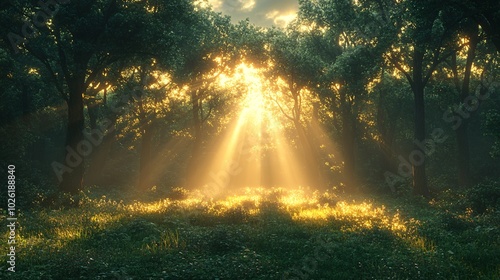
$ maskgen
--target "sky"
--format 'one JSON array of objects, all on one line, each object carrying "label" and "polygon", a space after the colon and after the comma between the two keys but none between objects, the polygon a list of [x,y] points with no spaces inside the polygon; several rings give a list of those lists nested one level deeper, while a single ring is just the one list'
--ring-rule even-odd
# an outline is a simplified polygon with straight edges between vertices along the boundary
[{"label": "sky", "polygon": [[231,16],[233,22],[238,22],[247,18],[249,18],[250,22],[258,26],[266,27],[277,26],[284,27],[285,25],[296,17],[298,9],[298,0],[209,0],[215,11]]}]

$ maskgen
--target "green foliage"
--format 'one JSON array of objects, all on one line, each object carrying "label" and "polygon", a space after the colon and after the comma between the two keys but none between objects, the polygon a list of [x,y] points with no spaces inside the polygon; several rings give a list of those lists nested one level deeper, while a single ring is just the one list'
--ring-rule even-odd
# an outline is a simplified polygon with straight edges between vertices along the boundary
[{"label": "green foliage", "polygon": [[481,214],[488,212],[494,212],[500,210],[500,182],[496,181],[490,181],[488,182],[482,183],[475,186],[468,190],[466,194],[466,199],[468,206],[469,204],[474,213]]},{"label": "green foliage", "polygon": [[[58,279],[62,277],[102,279],[168,278],[181,279],[280,279],[307,275],[311,279],[400,279],[404,278],[439,279],[461,278],[476,279],[494,279],[499,277],[498,264],[500,241],[498,205],[478,216],[468,211],[463,205],[476,201],[479,194],[487,196],[487,189],[496,190],[498,185],[491,181],[465,193],[449,192],[430,202],[408,198],[375,197],[383,206],[370,207],[365,197],[344,197],[334,192],[313,195],[319,200],[338,201],[339,206],[329,206],[323,209],[338,209],[338,216],[323,220],[299,220],[292,217],[304,211],[320,211],[317,206],[304,203],[294,206],[282,203],[289,193],[283,190],[270,191],[261,203],[240,202],[227,206],[229,201],[207,201],[189,202],[193,197],[176,200],[137,201],[138,196],[122,197],[128,202],[118,201],[97,191],[80,194],[80,207],[30,210],[21,211],[18,232],[17,273],[9,275],[13,279]],[[193,223],[195,215],[199,220]]]},{"label": "green foliage", "polygon": [[[500,154],[498,95],[498,54],[486,43],[497,40],[498,11],[495,1],[436,1],[300,0],[299,18],[285,29],[262,29],[245,20],[233,25],[230,18],[186,0],[166,1],[145,1],[83,0],[61,5],[49,24],[37,28],[37,34],[21,44],[17,54],[10,46],[8,32],[19,32],[25,21],[40,11],[35,1],[12,1],[0,3],[0,79],[0,166],[16,165],[18,221],[17,271],[13,279],[281,279],[285,275],[313,279],[500,279],[500,188],[496,161],[485,159],[488,153],[497,158]],[[363,190],[388,189],[378,181],[381,172],[399,169],[399,156],[406,158],[414,150],[413,91],[418,80],[425,97],[420,120],[428,127],[421,137],[429,137],[430,128],[442,128],[450,140],[435,147],[435,154],[427,156],[427,183],[438,195],[431,201],[411,196],[410,177],[395,190],[396,198],[376,197],[375,201],[357,197],[344,197],[336,192],[314,193],[311,200],[290,199],[285,189],[273,189],[258,199],[215,200],[178,186],[185,177],[187,162],[212,156],[206,148],[212,135],[220,135],[236,116],[243,89],[239,85],[227,89],[215,82],[219,76],[229,78],[241,62],[255,66],[269,77],[261,84],[277,86],[275,103],[288,113],[300,135],[283,135],[297,147],[311,145],[311,151],[326,149],[322,143],[336,142],[327,155],[318,155],[320,169],[327,160],[331,182],[348,173],[336,167],[352,163],[352,176],[371,184]],[[74,194],[58,192],[50,163],[61,160],[65,148],[65,124],[80,123],[77,132],[104,122],[111,124],[105,135],[111,145],[99,144],[100,152],[86,156],[85,165],[101,167],[101,187]],[[454,109],[453,117],[469,121],[468,135],[473,178],[493,177],[466,190],[446,190],[455,184],[457,145],[453,140],[455,133],[443,113]],[[469,94],[491,93],[475,114],[456,111],[477,104],[458,99],[469,40],[477,22],[482,27],[474,59]],[[78,121],[68,121],[68,96],[83,97]],[[141,168],[155,179],[139,192],[134,184]],[[322,141],[312,141],[313,110],[317,115]],[[6,254],[2,254],[0,278],[5,278]],[[1,191],[0,200],[7,201],[7,194]],[[313,168],[304,160],[299,167]],[[4,226],[2,239],[9,235]],[[0,216],[6,218],[5,204]]]},{"label": "green foliage", "polygon": [[227,253],[231,251],[240,249],[242,245],[242,240],[243,236],[241,233],[241,229],[235,229],[230,227],[224,226],[217,226],[211,232],[208,237],[208,245],[210,252],[217,254],[222,254]]},{"label": "green foliage", "polygon": [[495,138],[495,142],[490,153],[492,157],[496,158],[500,157],[500,135],[498,132],[498,127],[500,127],[500,113],[497,111],[490,110],[492,111],[487,112],[486,115],[486,124],[487,134],[491,135]]},{"label": "green foliage", "polygon": [[160,237],[153,236],[147,237],[143,239],[143,243],[148,243],[144,247],[146,250],[154,254],[163,252],[169,250],[180,249],[184,249],[186,245],[184,241],[180,240],[178,231],[174,232],[168,230],[161,233]]}]

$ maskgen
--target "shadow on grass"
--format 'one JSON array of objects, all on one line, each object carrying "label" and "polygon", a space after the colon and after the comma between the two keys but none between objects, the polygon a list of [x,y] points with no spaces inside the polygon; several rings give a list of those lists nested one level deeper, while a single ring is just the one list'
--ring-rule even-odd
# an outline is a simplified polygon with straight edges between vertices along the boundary
[{"label": "shadow on grass", "polygon": [[[368,201],[356,202],[330,194],[309,193],[303,190],[293,191],[269,191],[259,190],[232,196],[216,201],[193,195],[175,199],[160,199],[141,202],[121,203],[105,197],[87,199],[80,208],[63,210],[35,211],[26,214],[21,223],[18,261],[13,279],[242,279],[442,279],[459,278],[490,279],[499,275],[498,264],[475,267],[476,261],[467,257],[466,249],[479,249],[479,256],[487,255],[488,246],[461,240],[467,236],[450,232],[436,221],[426,221],[419,218],[429,218],[409,206],[402,212],[387,210],[385,205],[375,206]],[[388,200],[385,204],[390,206],[398,203]],[[438,241],[448,234],[447,242]],[[432,215],[434,210],[429,208],[427,214]]]}]

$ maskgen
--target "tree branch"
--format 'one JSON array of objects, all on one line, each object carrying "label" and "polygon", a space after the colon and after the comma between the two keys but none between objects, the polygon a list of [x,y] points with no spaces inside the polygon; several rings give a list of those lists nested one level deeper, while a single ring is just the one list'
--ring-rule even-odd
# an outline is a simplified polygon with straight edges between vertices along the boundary
[{"label": "tree branch", "polygon": [[404,69],[398,60],[389,55],[387,55],[387,57],[395,67],[406,77],[410,84],[411,85],[415,84],[410,74],[405,70]]}]

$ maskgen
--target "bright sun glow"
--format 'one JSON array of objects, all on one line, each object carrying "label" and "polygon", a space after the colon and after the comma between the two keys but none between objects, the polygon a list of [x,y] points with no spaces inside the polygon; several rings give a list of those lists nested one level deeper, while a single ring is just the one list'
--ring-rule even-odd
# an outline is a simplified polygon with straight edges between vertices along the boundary
[{"label": "bright sun glow", "polygon": [[194,185],[202,188],[207,196],[216,197],[235,189],[247,187],[274,186],[290,187],[307,184],[308,178],[304,170],[308,168],[297,158],[297,152],[285,133],[286,120],[271,98],[272,90],[266,82],[266,78],[262,70],[246,63],[242,63],[236,67],[232,75],[220,75],[219,80],[219,86],[233,91],[236,96],[241,96],[239,104],[234,108],[235,113],[233,119],[219,138],[213,140],[211,156],[207,162],[200,163],[205,170],[192,175],[197,180]]},{"label": "bright sun glow", "polygon": [[251,123],[255,126],[261,126],[263,121],[265,121],[272,123],[274,129],[276,124],[276,116],[272,113],[270,104],[266,97],[265,97],[263,81],[264,78],[259,70],[246,64],[242,64],[237,67],[237,73],[235,79],[243,82],[247,91],[245,97],[240,104],[241,108],[241,115],[240,113],[241,124],[246,123]]},{"label": "bright sun glow", "polygon": [[285,12],[281,12],[277,10],[273,10],[275,11],[268,12],[266,15],[267,18],[273,20],[274,24],[278,25],[276,26],[284,27],[297,18],[297,14],[295,11]]}]

